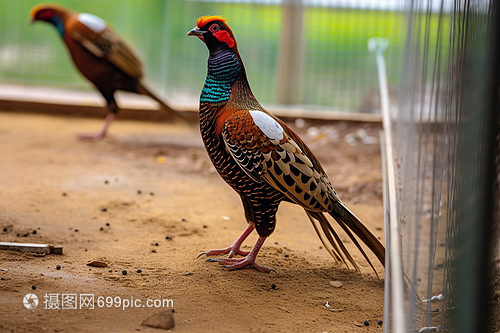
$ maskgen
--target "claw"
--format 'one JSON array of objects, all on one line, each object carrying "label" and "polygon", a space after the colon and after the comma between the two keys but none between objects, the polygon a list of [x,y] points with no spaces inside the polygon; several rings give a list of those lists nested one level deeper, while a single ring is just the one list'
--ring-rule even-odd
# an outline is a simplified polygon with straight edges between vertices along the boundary
[{"label": "claw", "polygon": [[212,258],[208,259],[204,262],[216,262],[219,260]]}]

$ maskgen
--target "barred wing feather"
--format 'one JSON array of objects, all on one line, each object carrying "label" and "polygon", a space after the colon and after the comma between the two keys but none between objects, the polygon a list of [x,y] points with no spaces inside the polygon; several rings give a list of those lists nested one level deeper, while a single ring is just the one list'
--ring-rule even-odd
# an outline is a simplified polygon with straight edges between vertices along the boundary
[{"label": "barred wing feather", "polygon": [[77,19],[69,23],[68,30],[72,38],[97,57],[107,59],[117,67],[134,79],[140,80],[143,75],[143,65],[139,58],[133,49],[125,43],[117,33],[113,30],[101,19],[94,15],[82,13],[77,16]]}]

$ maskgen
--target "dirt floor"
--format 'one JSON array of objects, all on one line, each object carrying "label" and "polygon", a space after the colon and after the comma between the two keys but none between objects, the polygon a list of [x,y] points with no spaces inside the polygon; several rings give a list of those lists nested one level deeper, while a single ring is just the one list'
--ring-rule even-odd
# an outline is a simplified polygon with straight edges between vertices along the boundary
[{"label": "dirt floor", "polygon": [[[258,257],[258,263],[276,269],[277,273],[264,274],[252,269],[228,271],[217,264],[197,257],[202,251],[229,246],[246,227],[241,202],[235,192],[222,181],[209,162],[196,129],[190,129],[169,124],[118,120],[111,127],[111,137],[96,143],[78,141],[77,134],[99,129],[103,120],[0,112],[0,241],[39,243],[63,246],[63,255],[37,255],[0,250],[0,332],[158,332],[162,330],[141,326],[143,319],[174,306],[175,332],[382,332],[384,328],[376,323],[383,318],[383,280],[376,277],[350,242],[345,242],[364,272],[360,275],[335,263],[324,249],[303,211],[297,206],[281,204],[275,233],[267,240]],[[332,123],[318,130],[306,122],[301,129],[290,123],[315,152],[344,202],[383,240],[382,178],[377,124]],[[93,308],[62,309],[62,294],[94,294]],[[29,293],[36,294],[40,302],[35,309],[24,308],[23,297]],[[123,309],[124,300],[140,300],[141,304]],[[91,260],[107,263],[107,268],[86,266]],[[159,306],[163,299],[167,300],[165,307],[144,307],[148,299]],[[244,244],[250,250],[257,238],[253,233]],[[383,267],[371,256],[379,274],[383,277]],[[335,280],[342,283],[340,289],[331,285]]]}]

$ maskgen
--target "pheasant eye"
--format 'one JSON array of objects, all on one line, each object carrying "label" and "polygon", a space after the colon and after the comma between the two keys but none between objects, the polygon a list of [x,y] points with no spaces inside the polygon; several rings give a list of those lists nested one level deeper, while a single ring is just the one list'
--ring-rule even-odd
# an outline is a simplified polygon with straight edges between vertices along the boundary
[{"label": "pheasant eye", "polygon": [[216,24],[212,24],[214,25],[210,26],[209,30],[214,33],[218,32],[220,29],[218,25]]}]

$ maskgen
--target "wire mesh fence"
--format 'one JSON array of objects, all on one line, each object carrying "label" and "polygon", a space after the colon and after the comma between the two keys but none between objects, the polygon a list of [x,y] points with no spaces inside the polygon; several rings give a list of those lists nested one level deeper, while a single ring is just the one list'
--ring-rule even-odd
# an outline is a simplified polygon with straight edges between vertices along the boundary
[{"label": "wire mesh fence", "polygon": [[[351,112],[379,112],[379,102],[375,61],[366,48],[370,37],[387,37],[391,41],[387,53],[389,83],[392,91],[396,91],[400,76],[400,62],[404,49],[404,38],[401,27],[405,17],[401,0],[373,1],[350,1],[332,0],[326,1],[296,0],[212,1],[154,0],[136,1],[62,0],[58,3],[76,11],[92,13],[104,19],[130,44],[138,51],[146,65],[146,77],[151,87],[165,97],[176,102],[197,102],[206,72],[206,49],[203,44],[184,36],[195,24],[196,18],[202,15],[221,15],[228,19],[236,37],[252,88],[259,101],[267,105],[286,104],[313,110],[323,109]],[[38,23],[29,27],[29,11],[39,0],[0,1],[0,78],[0,82],[65,87],[77,89],[91,89],[90,85],[76,72],[56,30],[47,24]],[[302,41],[287,52],[279,51],[291,41]],[[298,29],[290,38],[286,38],[285,26]],[[296,55],[299,59],[292,67],[287,61]],[[295,16],[291,15],[290,7],[298,7]]]},{"label": "wire mesh fence", "polygon": [[405,293],[406,306],[405,311],[406,332],[486,332],[489,325],[488,300],[492,292],[488,273],[492,266],[491,258],[498,249],[490,247],[493,241],[493,188],[495,135],[498,131],[498,49],[495,42],[498,37],[498,8],[493,0],[420,1],[409,1],[407,43],[398,106],[393,115],[396,134],[395,147],[398,170],[398,211],[402,243],[402,260],[406,286]]}]

